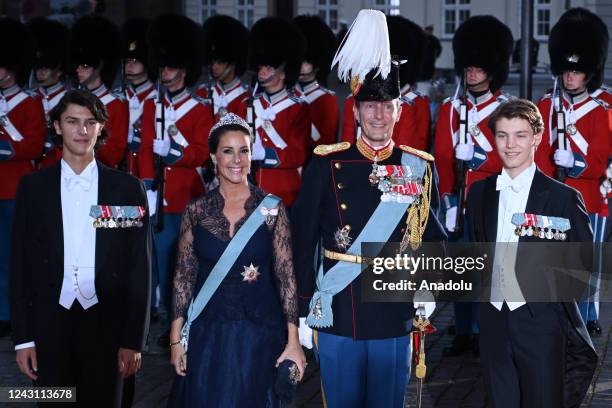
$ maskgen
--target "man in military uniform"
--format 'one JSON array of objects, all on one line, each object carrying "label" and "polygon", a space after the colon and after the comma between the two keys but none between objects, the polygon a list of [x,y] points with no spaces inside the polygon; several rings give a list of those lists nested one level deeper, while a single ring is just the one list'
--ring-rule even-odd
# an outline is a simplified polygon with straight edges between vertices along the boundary
[{"label": "man in military uniform", "polygon": [[[458,233],[458,226],[463,222],[463,202],[473,182],[499,172],[502,164],[495,148],[493,133],[487,128],[488,118],[494,109],[509,98],[500,89],[507,80],[513,41],[510,29],[493,16],[482,15],[469,18],[459,26],[453,38],[454,64],[455,72],[465,86],[461,88],[462,97],[450,98],[440,107],[434,141],[436,157],[436,167],[439,177],[439,190],[442,200],[442,209],[445,214],[445,226],[448,231]],[[451,347],[444,349],[445,355],[454,356],[471,349],[478,355],[478,326],[476,316],[477,303],[457,302],[453,305],[455,309],[456,336]],[[467,229],[464,228],[460,236],[454,239],[467,240]],[[457,161],[462,161],[465,169],[459,175]],[[462,109],[467,115],[460,127],[460,113]],[[462,135],[459,128],[465,129]],[[455,94],[460,95],[459,88]]]},{"label": "man in military uniform", "polygon": [[6,336],[10,332],[9,313],[8,267],[11,230],[15,209],[15,198],[18,184],[21,177],[33,171],[33,161],[40,157],[43,147],[45,131],[44,113],[41,104],[21,88],[27,81],[29,73],[33,47],[32,38],[24,25],[14,19],[2,18],[0,22],[0,38],[8,39],[0,50],[0,251],[0,337]]},{"label": "man in military uniform", "polygon": [[[407,145],[422,150],[428,151],[430,147],[431,118],[428,97],[415,90],[415,84],[419,78],[425,49],[426,38],[422,29],[415,23],[401,16],[387,16],[387,20],[391,50],[391,54],[400,64],[399,70],[400,74],[401,94],[400,100],[402,111],[399,122],[395,127],[392,138],[397,145]],[[354,97],[350,95],[345,99],[341,140],[353,143],[359,137],[361,130],[353,115]]]},{"label": "man in military uniform", "polygon": [[[160,287],[161,303],[170,311],[172,282],[176,261],[176,248],[180,227],[181,214],[186,205],[194,199],[204,194],[204,185],[201,175],[201,167],[209,158],[207,142],[209,132],[213,124],[212,107],[189,93],[187,87],[194,85],[200,75],[201,61],[199,57],[200,45],[196,40],[201,34],[198,25],[186,17],[167,13],[154,20],[149,32],[149,50],[159,71],[164,93],[155,99],[145,99],[142,118],[142,143],[138,162],[140,178],[146,183],[150,210],[156,214],[156,226],[163,216],[163,230],[156,230],[155,239],[158,277],[153,277],[153,294],[158,283]],[[170,341],[167,332],[157,340],[160,345],[167,347]],[[158,192],[162,182],[164,196],[158,199]],[[161,159],[161,170],[155,163],[156,159]]]},{"label": "man in military uniform", "polygon": [[339,117],[339,109],[337,99],[334,92],[326,88],[329,73],[332,59],[337,46],[336,37],[327,24],[317,16],[302,15],[297,17],[293,20],[304,36],[307,42],[306,53],[300,69],[300,74],[294,89],[295,95],[306,100],[309,104],[312,123],[311,128],[311,144],[315,145],[335,143],[338,137]]},{"label": "man in military uniform", "polygon": [[249,63],[252,69],[257,72],[258,90],[253,103],[255,118],[256,139],[253,154],[253,160],[258,160],[258,169],[256,175],[256,183],[263,189],[282,198],[284,203],[290,207],[295,200],[301,183],[300,169],[306,162],[311,134],[311,121],[308,106],[305,101],[292,94],[291,90],[298,78],[305,47],[305,40],[295,25],[288,21],[278,17],[269,17],[258,20],[251,30],[249,40]]},{"label": "man in military uniform", "polygon": [[142,141],[141,134],[143,108],[145,100],[157,98],[157,91],[149,76],[148,68],[149,62],[146,36],[151,22],[146,19],[133,19],[128,21],[123,25],[122,52],[124,81],[128,82],[124,90],[129,109],[129,125],[127,137],[128,149],[125,158],[126,170],[133,175],[138,176],[138,155]]},{"label": "man in military uniform", "polygon": [[247,118],[248,91],[240,79],[246,69],[248,53],[248,31],[241,22],[234,18],[226,15],[216,15],[208,18],[203,25],[205,50],[204,48],[205,63],[208,67],[212,82],[201,84],[196,93],[198,96],[212,101],[215,118],[215,122],[226,113],[231,112],[245,119]]},{"label": "man in military uniform", "polygon": [[57,162],[61,157],[61,150],[54,145],[53,138],[55,133],[48,119],[50,110],[56,105],[66,92],[65,84],[63,83],[64,75],[68,70],[68,49],[70,37],[69,29],[60,22],[41,17],[33,19],[28,23],[28,27],[34,38],[35,44],[34,75],[36,82],[35,97],[42,104],[47,122],[47,129],[44,146],[43,153],[39,160],[39,167],[47,167]]},{"label": "man in military uniform", "polygon": [[96,152],[96,158],[109,167],[117,167],[123,158],[126,150],[129,120],[129,114],[128,105],[123,95],[111,90],[120,62],[120,33],[113,23],[101,16],[85,16],[78,19],[72,28],[72,63],[76,68],[77,79],[80,87],[91,91],[103,102],[109,114],[109,120],[106,127],[109,137],[104,146]]},{"label": "man in military uniform", "polygon": [[[404,303],[362,303],[361,242],[400,242],[418,246],[421,241],[443,241],[446,235],[429,206],[429,198],[436,193],[432,175],[433,157],[427,153],[405,146],[396,146],[390,136],[401,115],[399,74],[389,55],[380,59],[374,54],[386,45],[371,40],[387,36],[386,18],[380,11],[362,10],[338,54],[340,79],[351,82],[351,90],[356,102],[352,112],[362,125],[362,135],[354,145],[348,142],[316,147],[310,164],[305,168],[302,188],[292,211],[292,238],[300,308],[302,340],[307,343],[306,324],[314,329],[314,341],[320,364],[323,393],[327,407],[403,407],[404,394],[409,375],[411,305]],[[379,170],[391,168],[396,172],[411,175],[384,186],[387,179],[379,177]],[[422,193],[409,193],[404,184],[414,182],[422,186]],[[355,60],[350,58],[350,49],[363,49]],[[323,256],[318,273],[314,265],[320,252]],[[337,284],[333,289],[326,286],[331,275]],[[368,70],[360,72],[356,67],[360,63]]]},{"label": "man in military uniform", "polygon": [[[611,134],[607,125],[609,104],[589,95],[601,86],[608,46],[607,32],[603,35],[600,27],[604,24],[598,16],[583,8],[569,9],[559,20],[550,32],[549,47],[552,73],[558,77],[554,91],[544,96],[538,105],[546,124],[542,142],[536,154],[536,162],[541,170],[550,176],[554,176],[579,191],[584,199],[594,233],[593,242],[602,242],[604,233],[607,207],[600,191],[600,184],[606,173],[606,169],[611,143]],[[601,330],[598,323],[598,303],[592,301],[597,295],[599,266],[596,264],[590,292],[591,301],[580,303],[581,314],[591,335],[601,335]],[[557,112],[563,112],[565,132],[559,133],[557,123]],[[558,101],[562,99],[562,108]],[[562,98],[558,97],[561,90]]]}]

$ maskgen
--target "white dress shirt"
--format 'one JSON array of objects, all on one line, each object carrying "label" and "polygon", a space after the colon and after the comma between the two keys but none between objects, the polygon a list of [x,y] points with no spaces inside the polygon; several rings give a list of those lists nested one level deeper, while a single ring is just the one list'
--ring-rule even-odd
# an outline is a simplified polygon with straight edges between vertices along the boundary
[{"label": "white dress shirt", "polygon": [[495,252],[491,285],[491,304],[500,311],[505,301],[508,307],[512,311],[524,305],[524,299],[517,280],[515,268],[517,249],[519,237],[514,232],[516,226],[511,223],[513,214],[525,212],[530,189],[536,169],[535,163],[526,169],[513,179],[508,174],[504,168],[498,177],[496,189],[500,191],[497,222],[497,230]]},{"label": "white dress shirt", "polygon": [[[89,215],[91,205],[97,205],[98,197],[98,168],[94,159],[78,176],[63,158],[61,164],[61,197],[63,228],[64,254],[64,273],[59,304],[69,310],[76,299],[85,310],[98,303],[95,288],[95,263],[96,231],[93,225],[93,220]],[[16,345],[15,350],[31,347],[36,347],[34,341]]]}]

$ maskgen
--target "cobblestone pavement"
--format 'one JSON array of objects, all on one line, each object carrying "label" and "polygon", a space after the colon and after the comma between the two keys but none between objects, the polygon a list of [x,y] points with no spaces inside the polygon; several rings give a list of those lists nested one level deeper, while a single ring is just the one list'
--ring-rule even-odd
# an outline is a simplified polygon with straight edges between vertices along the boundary
[{"label": "cobblestone pavement", "polygon": [[[485,406],[485,397],[480,372],[479,361],[468,352],[465,356],[442,359],[442,349],[451,343],[452,337],[448,332],[448,328],[453,322],[451,303],[441,303],[432,319],[439,331],[427,337],[427,360],[428,372],[423,394],[423,407],[446,408],[479,408]],[[134,408],[149,408],[164,407],[172,384],[173,372],[168,362],[168,352],[154,344],[163,330],[160,324],[153,324],[151,330],[151,345],[149,351],[144,355],[142,368],[137,375],[136,394],[134,404]],[[612,352],[609,348],[612,331],[612,304],[607,303],[600,306],[603,318],[600,322],[603,330],[602,336],[593,339],[595,346],[600,357],[600,362],[590,390],[582,407],[601,408],[612,406]],[[19,373],[14,360],[12,345],[8,339],[0,339],[0,386],[28,386],[29,382]],[[313,408],[322,406],[319,385],[320,381],[316,364],[310,364],[305,380],[301,385],[295,403],[289,408]],[[416,407],[415,400],[416,385],[413,375],[407,389],[406,408]],[[0,404],[1,407],[30,408],[31,404]]]}]

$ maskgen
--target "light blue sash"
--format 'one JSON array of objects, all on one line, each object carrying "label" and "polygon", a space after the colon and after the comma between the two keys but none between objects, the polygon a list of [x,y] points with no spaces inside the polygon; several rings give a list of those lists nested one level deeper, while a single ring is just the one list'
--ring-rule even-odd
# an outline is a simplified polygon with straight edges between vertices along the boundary
[{"label": "light blue sash", "polygon": [[[324,274],[322,263],[319,269],[317,279],[317,288],[310,302],[310,311],[305,322],[312,328],[329,327],[333,325],[332,298],[352,282],[362,271],[362,264],[342,261],[339,262]],[[360,254],[362,242],[386,242],[399,223],[409,207],[409,203],[385,202],[380,202],[376,209],[364,227],[347,252],[351,254]]]},{"label": "light blue sash", "polygon": [[248,242],[265,220],[266,216],[262,212],[263,208],[271,209],[277,207],[281,199],[269,193],[262,201],[236,233],[213,268],[196,297],[192,301],[188,310],[186,321],[181,331],[181,343],[187,351],[189,331],[192,322],[198,317],[212,297],[234,264]]}]

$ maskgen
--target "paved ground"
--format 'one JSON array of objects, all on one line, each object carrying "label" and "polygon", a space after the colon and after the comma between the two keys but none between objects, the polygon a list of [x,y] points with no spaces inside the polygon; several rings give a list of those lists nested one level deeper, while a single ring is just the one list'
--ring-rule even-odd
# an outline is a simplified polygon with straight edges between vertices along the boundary
[{"label": "paved ground", "polygon": [[[428,371],[423,396],[423,407],[448,408],[479,408],[485,406],[485,398],[480,374],[479,361],[470,354],[459,357],[441,359],[442,348],[450,344],[452,336],[448,334],[448,327],[453,323],[451,303],[444,303],[439,305],[433,320],[439,332],[427,337],[427,361]],[[138,375],[134,408],[148,408],[165,407],[166,399],[171,386],[173,374],[168,362],[168,353],[154,344],[143,358],[143,367]],[[601,408],[612,406],[612,352],[609,348],[612,331],[612,303],[602,304],[602,319],[603,336],[594,339],[594,343],[600,357],[600,362],[589,393],[582,407]],[[28,381],[19,373],[15,363],[11,343],[5,338],[0,340],[0,386],[29,386]],[[313,408],[322,406],[319,388],[319,381],[318,371],[315,364],[310,364],[305,381],[301,385],[295,403],[289,408]],[[406,407],[416,407],[414,398],[416,386],[413,376],[407,390]],[[152,325],[151,338],[156,338],[161,332],[161,325]],[[9,407],[24,408],[32,406],[27,404],[0,405],[0,407]]]}]

